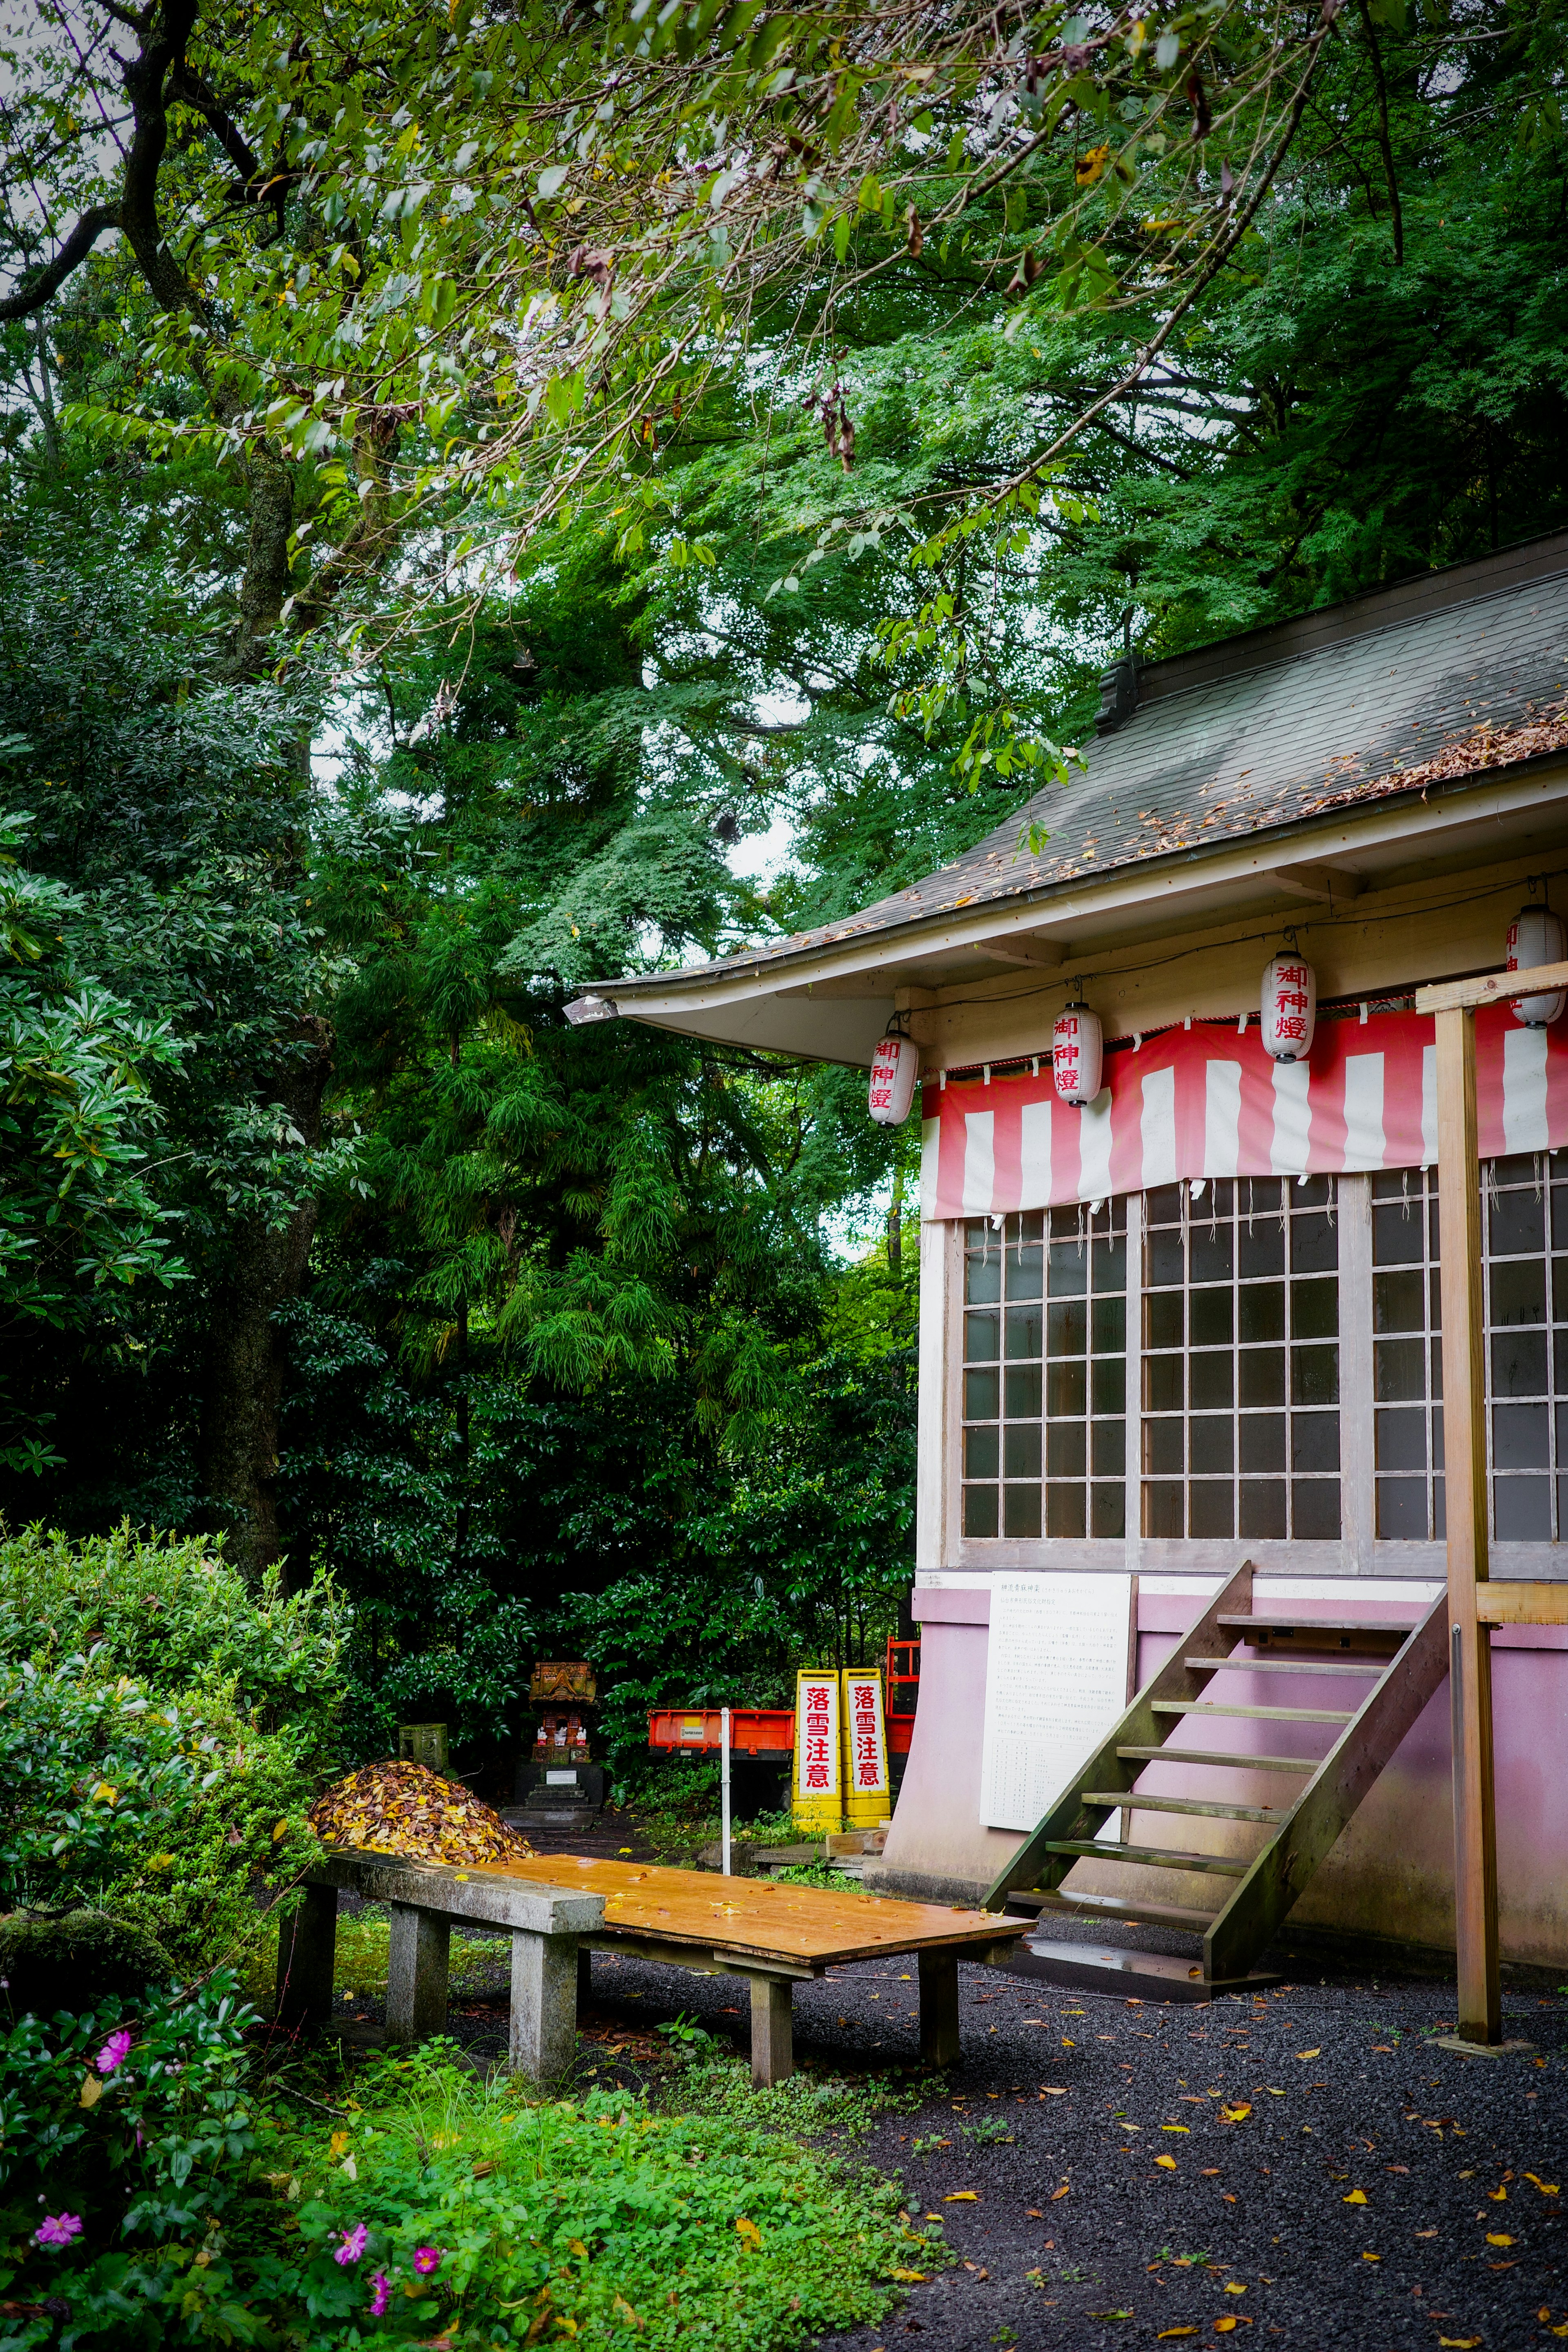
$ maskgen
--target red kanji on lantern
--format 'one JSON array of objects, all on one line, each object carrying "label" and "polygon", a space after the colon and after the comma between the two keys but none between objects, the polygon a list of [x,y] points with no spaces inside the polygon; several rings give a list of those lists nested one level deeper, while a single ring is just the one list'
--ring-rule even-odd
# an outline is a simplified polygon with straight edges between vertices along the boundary
[{"label": "red kanji on lantern", "polygon": [[910,1038],[887,1035],[880,1040],[874,1052],[869,1078],[868,1102],[869,1116],[875,1123],[890,1126],[902,1124],[911,1107],[919,1064],[919,1049]]},{"label": "red kanji on lantern", "polygon": [[1265,1050],[1277,1061],[1303,1060],[1310,1054],[1315,1028],[1316,983],[1312,967],[1293,950],[1277,954],[1264,971],[1260,996],[1261,1030]]}]

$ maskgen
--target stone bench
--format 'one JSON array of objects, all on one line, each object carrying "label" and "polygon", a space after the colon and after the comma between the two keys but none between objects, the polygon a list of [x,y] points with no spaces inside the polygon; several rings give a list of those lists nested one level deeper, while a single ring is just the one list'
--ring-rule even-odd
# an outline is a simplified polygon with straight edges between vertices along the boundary
[{"label": "stone bench", "polygon": [[565,2074],[574,2059],[579,1969],[588,1964],[581,1938],[603,1924],[604,1896],[478,1872],[462,1873],[437,1865],[405,1864],[388,1858],[334,1855],[309,1876],[299,1910],[280,1927],[276,2016],[284,2025],[325,2024],[331,2017],[339,1894],[346,1888],[389,1907],[390,1933],[386,2018],[389,2039],[405,2045],[446,2031],[450,1932],[454,1920],[494,1927],[512,1938],[509,2065],[533,2081],[551,2082]]}]

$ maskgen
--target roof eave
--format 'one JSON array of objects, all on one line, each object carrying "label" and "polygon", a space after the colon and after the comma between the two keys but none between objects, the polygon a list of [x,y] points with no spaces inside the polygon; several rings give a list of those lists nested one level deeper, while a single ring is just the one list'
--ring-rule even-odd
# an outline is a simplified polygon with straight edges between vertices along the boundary
[{"label": "roof eave", "polygon": [[658,1023],[660,1012],[695,1011],[874,971],[890,962],[908,962],[913,952],[951,952],[977,948],[1037,920],[1043,909],[1072,902],[1131,906],[1170,897],[1170,878],[1184,869],[1204,872],[1205,887],[1230,867],[1243,879],[1248,864],[1272,871],[1292,861],[1267,853],[1320,839],[1326,834],[1384,829],[1416,804],[1443,816],[1463,803],[1466,822],[1488,814],[1487,803],[1511,800],[1557,770],[1568,793],[1568,759],[1559,751],[1437,782],[1390,788],[1251,832],[1189,845],[1109,867],[996,894],[963,909],[931,910],[858,936],[776,952],[756,961],[740,961],[605,982],[600,992],[622,1016]]}]

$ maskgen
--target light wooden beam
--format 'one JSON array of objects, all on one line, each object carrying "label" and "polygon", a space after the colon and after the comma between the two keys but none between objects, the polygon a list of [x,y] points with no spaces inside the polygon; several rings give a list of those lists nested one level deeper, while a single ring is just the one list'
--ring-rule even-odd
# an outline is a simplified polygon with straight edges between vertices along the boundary
[{"label": "light wooden beam", "polygon": [[975,951],[1000,962],[1049,970],[1058,969],[1066,960],[1067,949],[1054,942],[1032,938],[1018,937],[1004,939],[989,939],[976,943]]},{"label": "light wooden beam", "polygon": [[1305,864],[1272,869],[1269,879],[1289,893],[1320,903],[1347,900],[1359,896],[1365,887],[1363,877],[1351,869],[1331,865]]},{"label": "light wooden beam", "polygon": [[[1445,1465],[1456,1876],[1455,1892],[1459,2036],[1477,2043],[1494,2044],[1501,2038],[1489,1634],[1478,1607],[1489,1573],[1485,1364],[1474,1013],[1472,998],[1436,1009]],[[1521,992],[1515,974],[1509,977],[1510,994]],[[1435,998],[1446,992],[1433,988],[1419,993]]]},{"label": "light wooden beam", "polygon": [[1488,1625],[1568,1626],[1568,1580],[1529,1581],[1490,1581],[1478,1587],[1477,1613],[1479,1622]]},{"label": "light wooden beam", "polygon": [[1414,998],[1416,1013],[1435,1014],[1568,989],[1568,961],[1508,972],[1496,972],[1464,980],[1435,983],[1418,988]]}]

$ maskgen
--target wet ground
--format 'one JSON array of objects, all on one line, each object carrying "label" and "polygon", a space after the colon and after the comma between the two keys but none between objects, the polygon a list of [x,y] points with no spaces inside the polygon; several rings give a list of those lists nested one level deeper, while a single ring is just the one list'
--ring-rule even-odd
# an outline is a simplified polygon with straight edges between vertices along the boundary
[{"label": "wet ground", "polygon": [[[1505,1990],[1505,2032],[1533,2044],[1517,2055],[1470,2059],[1435,2046],[1456,2020],[1451,1979],[1365,1972],[1312,1960],[1310,1980],[1197,2007],[1077,1993],[977,1966],[961,1969],[963,2062],[916,2113],[886,2115],[846,2153],[902,2180],[910,2213],[939,2219],[962,2263],[917,2284],[884,2326],[827,2339],[833,2352],[893,2352],[924,2336],[942,2352],[1080,2352],[1165,2341],[1279,2343],[1309,2352],[1421,2352],[1448,2346],[1502,2352],[1568,2338],[1568,1990]],[[636,1960],[596,1956],[580,2063],[603,2080],[642,2080],[667,2046],[653,2029],[681,2012],[747,2046],[744,1986]],[[919,2018],[912,1964],[893,1960],[858,1965],[796,1990],[795,2044],[802,2064],[851,2078],[917,2066]],[[452,2030],[479,2058],[501,2053],[507,2015],[500,1974],[453,2005]],[[602,1851],[637,1844],[612,1822]]]}]

